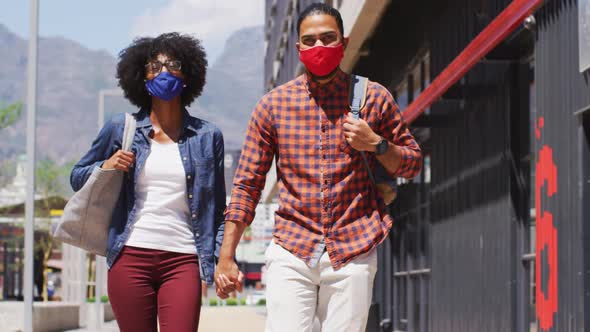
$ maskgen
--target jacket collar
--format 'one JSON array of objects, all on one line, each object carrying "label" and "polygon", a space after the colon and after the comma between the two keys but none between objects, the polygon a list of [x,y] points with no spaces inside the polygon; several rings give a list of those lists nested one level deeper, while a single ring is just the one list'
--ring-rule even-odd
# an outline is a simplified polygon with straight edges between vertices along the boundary
[{"label": "jacket collar", "polygon": [[[152,124],[149,116],[151,112],[147,108],[143,108],[137,113],[136,118],[137,124],[137,128],[147,128],[151,130]],[[191,117],[186,108],[183,108],[183,127],[186,131],[187,128],[197,134],[197,128],[193,122]]]}]

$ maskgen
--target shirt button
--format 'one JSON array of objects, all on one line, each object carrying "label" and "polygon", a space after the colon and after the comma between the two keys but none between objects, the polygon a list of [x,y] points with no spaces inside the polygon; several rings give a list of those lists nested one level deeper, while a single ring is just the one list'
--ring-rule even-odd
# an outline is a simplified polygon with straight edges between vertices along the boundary
[{"label": "shirt button", "polygon": [[326,159],[326,155],[323,155],[323,159]]},{"label": "shirt button", "polygon": [[191,194],[190,193],[188,197],[191,198],[194,196]]},{"label": "shirt button", "polygon": [[186,161],[188,159],[186,157],[182,157],[184,158],[182,159]]},{"label": "shirt button", "polygon": [[187,179],[191,180],[189,179],[191,179],[191,175],[187,175]]},{"label": "shirt button", "polygon": [[327,186],[328,182],[326,179],[324,182]]},{"label": "shirt button", "polygon": [[180,138],[179,143],[183,143],[183,140],[181,139]]},{"label": "shirt button", "polygon": [[193,213],[192,216],[192,218],[196,218],[197,214],[196,216],[196,213]]}]

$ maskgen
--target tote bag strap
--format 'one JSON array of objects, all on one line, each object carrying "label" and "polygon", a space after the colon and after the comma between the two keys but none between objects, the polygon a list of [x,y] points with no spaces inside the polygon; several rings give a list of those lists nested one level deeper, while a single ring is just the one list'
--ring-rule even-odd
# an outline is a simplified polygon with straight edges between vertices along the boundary
[{"label": "tote bag strap", "polygon": [[136,121],[132,114],[126,113],[125,114],[125,124],[122,141],[122,150],[126,151],[130,151],[133,141],[135,133],[136,127]]}]

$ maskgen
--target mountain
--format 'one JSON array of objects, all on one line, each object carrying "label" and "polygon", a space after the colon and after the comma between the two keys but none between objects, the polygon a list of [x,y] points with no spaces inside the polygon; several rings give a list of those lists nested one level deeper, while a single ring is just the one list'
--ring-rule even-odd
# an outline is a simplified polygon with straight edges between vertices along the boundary
[{"label": "mountain", "polygon": [[[77,160],[89,147],[98,130],[97,126],[98,90],[116,87],[115,73],[117,59],[105,51],[91,50],[73,41],[58,37],[39,39],[39,48],[37,118],[37,144],[38,158],[48,157],[60,164],[70,160]],[[227,150],[239,149],[242,143],[246,125],[253,108],[263,91],[263,66],[264,56],[262,27],[253,27],[236,31],[227,41],[224,51],[217,61],[209,66],[204,94],[189,108],[191,114],[211,121],[220,127],[224,134]],[[26,102],[27,42],[0,24],[0,82],[0,105],[20,101]],[[0,142],[0,161],[15,159],[18,154],[25,152],[26,111],[16,124],[1,131],[3,138]],[[109,113],[134,110],[124,98],[110,97],[105,99],[105,110]]]},{"label": "mountain", "polygon": [[264,46],[263,27],[252,27],[239,30],[228,38],[224,50],[216,62],[208,70],[207,81],[203,95],[197,101],[197,105],[202,111],[194,113],[198,116],[211,121],[220,127],[224,135],[226,149],[240,149],[244,138],[247,123],[256,103],[263,96]]}]

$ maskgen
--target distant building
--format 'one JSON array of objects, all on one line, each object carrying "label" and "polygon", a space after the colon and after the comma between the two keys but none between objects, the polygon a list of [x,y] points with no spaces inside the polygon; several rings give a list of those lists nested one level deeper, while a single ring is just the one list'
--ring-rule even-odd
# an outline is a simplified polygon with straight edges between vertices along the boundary
[{"label": "distant building", "polygon": [[241,150],[229,150],[225,152],[224,168],[225,167],[224,173],[225,179],[226,195],[229,196],[231,195],[231,190],[233,187],[233,179],[241,153]]},{"label": "distant building", "polygon": [[[6,206],[19,204],[24,202],[26,198],[26,169],[27,157],[23,154],[18,157],[17,161],[17,165],[16,174],[11,183],[7,186],[3,188],[0,188],[0,206]],[[35,198],[40,198],[37,194]]]}]

